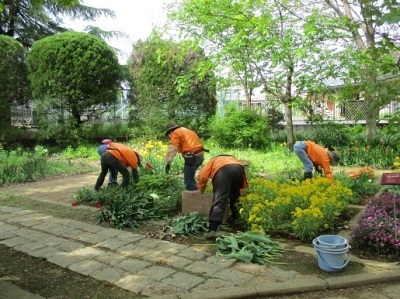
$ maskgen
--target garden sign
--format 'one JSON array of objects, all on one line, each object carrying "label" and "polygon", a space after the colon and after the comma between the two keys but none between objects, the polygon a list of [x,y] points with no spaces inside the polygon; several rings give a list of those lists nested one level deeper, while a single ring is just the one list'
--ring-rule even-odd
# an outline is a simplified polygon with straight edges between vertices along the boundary
[{"label": "garden sign", "polygon": [[381,185],[400,185],[400,173],[383,173],[382,176],[381,181]]}]

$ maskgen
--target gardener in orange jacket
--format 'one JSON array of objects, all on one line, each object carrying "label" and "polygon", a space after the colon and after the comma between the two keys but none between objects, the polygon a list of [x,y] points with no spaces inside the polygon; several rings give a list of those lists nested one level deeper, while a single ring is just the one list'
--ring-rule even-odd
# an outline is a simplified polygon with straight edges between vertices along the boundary
[{"label": "gardener in orange jacket", "polygon": [[[111,166],[109,169],[110,174],[109,175],[108,186],[118,186],[117,178],[118,174],[118,172],[114,169]],[[111,142],[111,140],[109,139],[105,139],[101,142],[103,143],[98,147],[98,153],[100,157],[101,157],[105,150],[106,149],[110,146]]]},{"label": "gardener in orange jacket", "polygon": [[204,160],[204,151],[206,151],[203,147],[203,143],[195,132],[189,129],[180,126],[175,123],[168,123],[165,129],[165,133],[170,137],[170,145],[167,152],[165,169],[166,173],[169,173],[171,164],[177,153],[181,153],[185,161],[183,172],[184,174],[184,184],[186,190],[197,190],[197,187],[195,179],[195,173]]},{"label": "gardener in orange jacket", "polygon": [[113,169],[122,174],[123,178],[120,186],[125,187],[129,185],[130,181],[130,174],[127,168],[129,166],[132,170],[132,177],[134,183],[138,182],[139,178],[139,174],[137,169],[141,164],[141,156],[136,152],[127,146],[122,144],[116,143],[109,143],[107,147],[103,147],[101,152],[98,153],[101,154],[101,172],[98,178],[94,189],[99,190],[102,185],[107,174],[109,170]]},{"label": "gardener in orange jacket", "polygon": [[333,175],[331,169],[331,165],[333,166],[337,165],[340,159],[339,153],[335,151],[332,151],[317,144],[312,141],[307,140],[305,141],[299,141],[294,144],[294,151],[304,165],[304,180],[312,178],[313,166],[318,170],[320,166],[324,173],[325,177],[329,178],[333,183],[334,181]]},{"label": "gardener in orange jacket", "polygon": [[191,194],[201,193],[205,190],[208,179],[210,178],[213,186],[213,200],[209,215],[209,226],[208,231],[203,235],[206,239],[214,237],[219,226],[223,221],[228,202],[229,202],[232,214],[232,221],[235,222],[239,219],[239,213],[236,205],[242,189],[248,187],[247,179],[243,164],[233,156],[229,155],[220,155],[211,159],[200,171],[198,175],[198,191],[195,191]]}]

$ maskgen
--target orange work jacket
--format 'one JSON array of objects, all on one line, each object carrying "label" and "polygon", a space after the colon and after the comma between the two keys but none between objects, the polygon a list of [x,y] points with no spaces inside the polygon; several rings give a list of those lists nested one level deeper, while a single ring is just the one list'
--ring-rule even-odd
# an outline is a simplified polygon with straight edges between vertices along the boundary
[{"label": "orange work jacket", "polygon": [[138,168],[139,162],[138,156],[134,150],[125,145],[117,143],[111,143],[109,147],[105,150],[115,156],[119,161],[127,167],[132,167],[130,168],[134,169]]},{"label": "orange work jacket", "polygon": [[[216,172],[222,167],[229,164],[237,164],[243,166],[243,164],[241,164],[239,160],[232,156],[218,156],[213,158],[200,170],[200,171],[198,175],[198,184],[197,182],[198,189],[202,192],[206,189],[206,185],[209,178],[213,178]],[[248,188],[248,184],[246,175],[245,174],[243,181],[243,183],[240,189]]]},{"label": "orange work jacket", "polygon": [[[183,157],[185,152],[195,152],[203,148],[203,144],[198,136],[195,132],[184,127],[180,127],[171,132],[170,137],[170,145],[175,146],[178,152],[182,154]],[[199,154],[203,153],[205,152],[201,151],[196,154]]]},{"label": "orange work jacket", "polygon": [[325,177],[329,178],[333,183],[335,181],[334,180],[330,165],[331,161],[326,148],[323,147],[317,144],[312,141],[307,140],[305,141],[306,145],[306,151],[307,155],[310,159],[313,162],[314,166],[320,166],[323,170]]}]

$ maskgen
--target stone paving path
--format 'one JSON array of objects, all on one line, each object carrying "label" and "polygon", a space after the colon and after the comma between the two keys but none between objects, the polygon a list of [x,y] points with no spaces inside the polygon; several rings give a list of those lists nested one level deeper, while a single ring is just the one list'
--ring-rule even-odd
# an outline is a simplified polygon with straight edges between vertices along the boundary
[{"label": "stone paving path", "polygon": [[[329,288],[339,284],[348,284],[350,278],[346,276],[323,279],[316,276],[302,275],[294,271],[285,271],[275,266],[265,266],[244,263],[231,259],[216,260],[215,256],[201,249],[171,242],[154,239],[138,234],[115,229],[106,229],[102,227],[74,220],[62,219],[30,210],[4,206],[0,206],[0,243],[35,257],[44,258],[49,262],[96,279],[110,282],[133,293],[155,298],[159,296],[163,298],[235,298],[264,297],[268,295]],[[17,188],[9,187],[5,191],[11,194],[19,194],[37,200],[71,207],[72,195],[79,189],[83,187],[91,188],[98,174],[91,173],[70,177],[21,185]],[[388,266],[377,273],[368,273],[365,278],[355,277],[356,281],[372,279],[374,281],[381,279],[391,280],[400,279],[399,266]],[[302,247],[297,250],[313,254],[312,248]],[[73,208],[91,208],[79,206]]]}]

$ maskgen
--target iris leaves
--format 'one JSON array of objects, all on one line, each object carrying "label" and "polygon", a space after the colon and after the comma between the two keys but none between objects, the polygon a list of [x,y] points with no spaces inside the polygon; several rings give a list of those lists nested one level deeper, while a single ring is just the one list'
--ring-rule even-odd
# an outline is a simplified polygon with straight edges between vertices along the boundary
[{"label": "iris leaves", "polygon": [[249,232],[244,232],[228,236],[216,238],[217,253],[217,257],[235,258],[247,263],[256,263],[262,265],[266,265],[276,263],[275,260],[281,256],[284,251],[279,244],[271,240],[269,236],[266,236],[259,233]]}]

